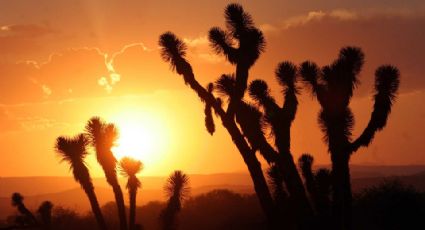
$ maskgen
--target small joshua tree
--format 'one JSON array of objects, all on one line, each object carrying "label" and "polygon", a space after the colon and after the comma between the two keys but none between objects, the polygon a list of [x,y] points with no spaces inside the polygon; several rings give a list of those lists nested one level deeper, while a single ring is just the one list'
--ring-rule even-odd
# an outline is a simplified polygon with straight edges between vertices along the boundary
[{"label": "small joshua tree", "polygon": [[169,177],[164,187],[164,189],[167,195],[168,199],[165,209],[163,209],[160,215],[161,224],[163,230],[177,230],[177,215],[180,211],[182,207],[182,203],[187,196],[189,191],[189,177],[181,171],[176,170]]},{"label": "small joshua tree", "polygon": [[24,201],[23,203],[24,197],[19,193],[13,193],[11,198],[12,204],[12,206],[16,207],[18,211],[22,216],[25,221],[21,221],[24,223],[30,226],[33,226],[38,224],[38,222],[37,220],[31,211],[25,206]]},{"label": "small joshua tree", "polygon": [[143,169],[143,165],[141,161],[133,159],[128,157],[125,157],[120,160],[119,166],[120,164],[121,174],[124,176],[128,178],[127,184],[126,188],[127,187],[129,195],[130,204],[129,221],[129,226],[130,230],[135,230],[136,228],[135,215],[136,217],[136,202],[137,190],[141,187],[141,183],[139,179],[137,178],[136,174],[137,174]]},{"label": "small joshua tree", "polygon": [[332,168],[333,210],[333,218],[335,222],[335,227],[339,229],[351,229],[351,216],[352,196],[350,180],[349,161],[352,154],[358,150],[362,146],[367,147],[373,139],[376,132],[382,130],[385,126],[398,90],[399,84],[399,71],[396,67],[389,65],[385,65],[378,68],[375,73],[375,84],[374,105],[370,120],[367,126],[363,132],[357,139],[353,140],[351,131],[354,125],[354,118],[349,106],[354,90],[359,83],[358,76],[362,68],[364,61],[364,55],[360,48],[354,47],[346,47],[341,50],[337,59],[331,64],[320,68],[315,64],[308,61],[301,64],[301,74],[305,83],[310,87],[312,93],[317,99],[321,107],[319,118],[319,122],[326,139],[331,156]]},{"label": "small joshua tree", "polygon": [[52,210],[53,206],[52,202],[48,201],[44,201],[39,207],[37,211],[38,212],[40,216],[42,221],[42,225],[44,229],[48,230],[51,228],[51,224]]}]

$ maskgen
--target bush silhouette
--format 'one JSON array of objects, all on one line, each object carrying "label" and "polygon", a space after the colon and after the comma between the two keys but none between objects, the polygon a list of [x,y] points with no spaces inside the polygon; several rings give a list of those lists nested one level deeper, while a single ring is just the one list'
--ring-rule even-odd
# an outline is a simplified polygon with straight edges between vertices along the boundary
[{"label": "bush silhouette", "polygon": [[43,228],[47,230],[51,229],[51,225],[52,213],[53,204],[49,201],[44,201],[39,207],[37,211],[39,214],[41,218],[41,221]]}]

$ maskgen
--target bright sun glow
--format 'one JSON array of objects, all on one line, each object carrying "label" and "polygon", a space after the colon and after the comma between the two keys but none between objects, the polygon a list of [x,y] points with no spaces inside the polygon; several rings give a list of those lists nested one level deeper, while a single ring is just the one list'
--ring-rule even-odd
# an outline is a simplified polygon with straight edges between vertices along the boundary
[{"label": "bright sun glow", "polygon": [[119,138],[116,145],[113,149],[114,154],[118,160],[125,156],[128,156],[140,160],[145,164],[145,169],[154,166],[168,150],[169,136],[169,130],[164,124],[162,120],[153,114],[138,114],[138,116],[132,115],[122,114],[112,121],[117,125],[119,132]]}]

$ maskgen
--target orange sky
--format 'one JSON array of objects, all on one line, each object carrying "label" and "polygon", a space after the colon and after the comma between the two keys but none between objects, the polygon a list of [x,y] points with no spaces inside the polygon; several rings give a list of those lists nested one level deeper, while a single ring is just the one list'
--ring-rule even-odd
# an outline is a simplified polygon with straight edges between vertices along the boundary
[{"label": "orange sky", "polygon": [[[137,154],[145,163],[145,175],[166,175],[174,169],[181,169],[189,173],[204,173],[245,171],[245,167],[227,132],[216,121],[217,131],[212,138],[204,129],[203,105],[190,89],[186,88],[181,78],[172,72],[159,56],[157,41],[160,34],[170,29],[185,40],[189,48],[188,56],[200,81],[204,84],[214,80],[223,73],[230,73],[234,70],[223,58],[214,54],[208,44],[206,34],[211,26],[224,26],[223,10],[228,1],[150,1],[132,0],[118,1],[108,0],[40,1],[21,0],[0,2],[0,176],[69,175],[67,165],[61,164],[53,149],[55,138],[60,135],[73,135],[81,132],[87,119],[95,115],[122,126],[122,136],[126,138],[127,147],[121,147],[120,154],[134,148],[132,155]],[[351,106],[356,116],[355,137],[364,128],[370,115],[372,104],[370,99],[374,69],[380,65],[390,63],[398,66],[402,72],[400,94],[386,129],[378,135],[371,146],[356,153],[351,162],[358,164],[425,164],[424,121],[425,80],[423,76],[425,60],[425,2],[419,0],[397,1],[344,1],[336,0],[318,1],[240,1],[264,33],[267,43],[266,51],[251,70],[251,79],[258,78],[266,79],[271,85],[275,96],[281,98],[273,73],[278,61],[289,60],[298,63],[309,58],[321,64],[330,63],[343,45],[354,45],[362,47],[366,55],[366,64],[360,78],[362,84],[357,92]],[[329,158],[316,121],[319,107],[304,91],[292,133],[292,149],[295,157],[305,152],[313,153],[318,164],[328,164]],[[95,177],[102,175],[92,156],[88,161]],[[141,140],[134,145],[131,134],[141,130],[135,140]]]}]

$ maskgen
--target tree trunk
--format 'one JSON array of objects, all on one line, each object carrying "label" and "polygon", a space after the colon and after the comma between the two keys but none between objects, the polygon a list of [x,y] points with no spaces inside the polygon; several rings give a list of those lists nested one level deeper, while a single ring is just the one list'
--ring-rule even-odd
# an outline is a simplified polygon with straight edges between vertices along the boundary
[{"label": "tree trunk", "polygon": [[97,222],[99,230],[107,230],[107,227],[100,208],[97,198],[94,191],[93,187],[88,185],[83,185],[83,188],[88,197],[91,207],[93,213]]},{"label": "tree trunk", "polygon": [[291,203],[291,207],[295,215],[296,220],[295,221],[300,228],[303,229],[309,225],[312,219],[313,211],[309,201],[301,178],[299,174],[296,166],[294,162],[291,154],[280,154],[279,159],[279,163],[278,165],[283,175],[285,183],[290,194]]},{"label": "tree trunk", "polygon": [[119,185],[117,180],[116,179],[116,183],[111,184],[114,194],[116,202],[118,212],[119,216],[120,224],[120,229],[123,230],[127,230],[127,226],[126,213],[123,195],[120,185]]},{"label": "tree trunk", "polygon": [[278,229],[278,224],[277,215],[275,211],[275,206],[271,195],[265,178],[260,163],[257,159],[254,152],[250,149],[246,142],[244,138],[240,133],[235,123],[223,121],[223,124],[231,135],[233,141],[237,147],[242,156],[244,161],[248,168],[249,172],[254,184],[254,188],[260,203],[262,209],[265,214],[269,224],[269,229]]},{"label": "tree trunk", "polygon": [[130,230],[135,230],[135,218],[136,204],[136,200],[137,190],[135,189],[130,188],[129,193],[130,204],[129,219],[129,224]]},{"label": "tree trunk", "polygon": [[259,161],[257,159],[254,152],[250,148],[244,137],[237,126],[231,111],[229,114],[229,108],[226,114],[213,96],[213,95],[209,93],[196,81],[193,72],[189,71],[183,75],[190,86],[198,95],[202,100],[211,105],[219,115],[222,121],[223,126],[225,127],[231,136],[233,141],[243,158],[245,163],[247,166],[254,184],[254,188],[262,209],[266,216],[270,229],[278,229],[278,219],[275,210],[275,205],[271,195]]},{"label": "tree trunk", "polygon": [[347,230],[352,229],[351,223],[352,213],[352,196],[350,176],[349,165],[349,153],[343,152],[339,152],[337,153],[332,153],[332,173],[333,199],[332,212],[334,224],[334,229],[342,229]]}]

